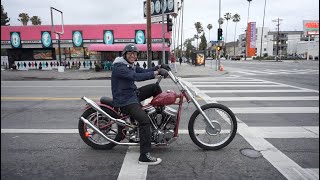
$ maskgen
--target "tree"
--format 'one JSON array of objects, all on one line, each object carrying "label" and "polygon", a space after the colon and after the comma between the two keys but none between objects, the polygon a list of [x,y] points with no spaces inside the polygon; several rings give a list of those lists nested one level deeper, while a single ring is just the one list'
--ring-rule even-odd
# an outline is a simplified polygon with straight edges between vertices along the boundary
[{"label": "tree", "polygon": [[224,15],[224,19],[227,21],[226,28],[226,35],[225,42],[227,42],[227,34],[228,22],[232,17],[231,13],[227,13]]},{"label": "tree", "polygon": [[205,35],[205,34],[204,32],[200,38],[201,40],[199,47],[200,50],[206,50],[207,46],[207,41]]},{"label": "tree", "polygon": [[20,13],[19,16],[20,19],[17,20],[20,21],[25,27],[27,25],[30,19],[29,15],[26,13]]},{"label": "tree", "polygon": [[235,21],[235,26],[234,41],[234,56],[235,54],[235,46],[236,32],[237,22],[239,22],[241,18],[240,19],[240,15],[236,13],[237,14],[234,14],[232,18],[233,20],[234,23]]},{"label": "tree", "polygon": [[34,25],[41,25],[42,22],[41,21],[40,17],[36,16],[32,16],[30,20],[31,20],[33,26]]},{"label": "tree", "polygon": [[197,46],[198,48],[198,43],[199,35],[202,31],[203,33],[203,28],[201,23],[199,22],[197,22],[194,24],[197,32]]},{"label": "tree", "polygon": [[1,26],[7,26],[11,25],[6,23],[9,23],[10,19],[9,17],[8,19],[7,12],[4,12],[4,9],[2,4],[1,7]]},{"label": "tree", "polygon": [[194,38],[189,38],[185,40],[184,45],[184,46],[186,50],[186,55],[188,58],[188,60],[191,56],[191,53],[194,48],[196,48],[192,45],[192,41],[194,41]]},{"label": "tree", "polygon": [[207,27],[209,31],[209,42],[210,40],[210,31],[212,28],[213,27],[212,24],[208,24]]}]

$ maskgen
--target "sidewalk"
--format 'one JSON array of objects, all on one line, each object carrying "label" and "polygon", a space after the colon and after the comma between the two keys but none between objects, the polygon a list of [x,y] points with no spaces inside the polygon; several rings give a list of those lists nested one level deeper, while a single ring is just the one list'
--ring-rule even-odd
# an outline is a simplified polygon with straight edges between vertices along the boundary
[{"label": "sidewalk", "polygon": [[[20,70],[5,70],[1,71],[1,81],[37,80],[88,80],[107,79],[111,77],[111,71],[101,71],[96,73],[94,69],[88,70],[75,70],[67,69],[63,72],[59,72],[56,68],[55,70],[30,70],[26,71]],[[203,66],[192,66],[186,63],[181,64],[177,63],[176,65],[178,73],[177,71],[176,75],[180,77],[196,77],[211,76],[215,77],[218,76],[222,76],[229,73],[226,71],[217,71],[209,67],[211,65]]]}]

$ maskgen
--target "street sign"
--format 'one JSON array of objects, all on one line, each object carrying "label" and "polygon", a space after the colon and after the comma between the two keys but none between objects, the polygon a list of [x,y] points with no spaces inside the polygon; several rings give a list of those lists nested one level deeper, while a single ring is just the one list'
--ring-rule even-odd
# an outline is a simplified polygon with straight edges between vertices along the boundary
[{"label": "street sign", "polygon": [[[162,22],[162,16],[161,15],[159,16],[152,16],[151,18],[151,22],[154,23],[158,22]],[[167,16],[164,16],[164,22],[168,21],[167,20]]]}]

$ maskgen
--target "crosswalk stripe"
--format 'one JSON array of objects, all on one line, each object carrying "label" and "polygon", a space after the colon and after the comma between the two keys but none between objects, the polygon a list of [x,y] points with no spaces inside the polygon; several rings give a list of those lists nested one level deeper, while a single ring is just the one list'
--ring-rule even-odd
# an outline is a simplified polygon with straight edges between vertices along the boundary
[{"label": "crosswalk stripe", "polygon": [[206,93],[262,93],[271,92],[269,93],[274,92],[316,92],[313,90],[303,89],[299,90],[293,89],[280,89],[278,90],[201,90],[201,92]]},{"label": "crosswalk stripe", "polygon": [[193,85],[196,87],[288,87],[288,85]]},{"label": "crosswalk stripe", "polygon": [[285,96],[281,97],[215,97],[211,99],[214,99],[216,101],[294,101],[311,100],[319,100],[319,96],[286,96],[288,97]]},{"label": "crosswalk stripe", "polygon": [[286,113],[290,113],[288,114],[297,113],[319,113],[319,107],[252,107],[236,108],[228,107],[236,114],[267,114]]},{"label": "crosswalk stripe", "polygon": [[192,84],[196,85],[199,84],[270,84],[270,82],[262,81],[227,81],[229,82],[221,81],[207,81],[205,82],[193,82]]}]

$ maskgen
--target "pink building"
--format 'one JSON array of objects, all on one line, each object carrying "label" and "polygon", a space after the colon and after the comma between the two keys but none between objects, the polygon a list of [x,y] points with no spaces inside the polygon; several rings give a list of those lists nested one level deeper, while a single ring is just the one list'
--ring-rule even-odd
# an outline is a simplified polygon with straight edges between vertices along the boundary
[{"label": "pink building", "polygon": [[[138,64],[144,66],[147,58],[146,33],[146,24],[101,24],[99,25],[64,25],[64,34],[60,35],[61,62],[69,68],[93,68],[95,64],[100,64],[106,62],[111,62],[118,56],[120,56],[123,48],[127,43],[136,43],[140,51]],[[43,69],[50,69],[57,68],[60,64],[58,41],[56,34],[52,32],[52,27],[49,25],[41,25],[39,26],[1,26],[1,48],[3,53],[8,56],[9,65],[16,64],[19,69]],[[153,64],[156,65],[162,60],[162,29],[161,24],[152,24],[152,56]],[[165,51],[168,56],[171,34],[165,31]],[[61,26],[55,26],[56,30],[61,31]]]}]

